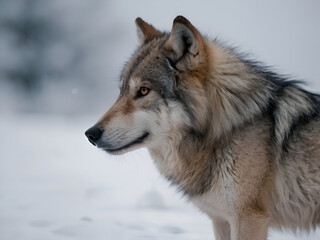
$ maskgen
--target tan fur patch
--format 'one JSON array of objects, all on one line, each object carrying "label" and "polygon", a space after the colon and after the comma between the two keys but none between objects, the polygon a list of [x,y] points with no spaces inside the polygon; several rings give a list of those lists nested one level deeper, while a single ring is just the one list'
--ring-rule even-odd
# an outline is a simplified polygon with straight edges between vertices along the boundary
[{"label": "tan fur patch", "polygon": [[117,116],[120,114],[122,114],[124,116],[133,112],[134,112],[135,108],[135,107],[132,101],[134,101],[128,97],[124,96],[120,96],[116,103],[101,117],[96,126],[102,129],[103,129],[113,117]]}]

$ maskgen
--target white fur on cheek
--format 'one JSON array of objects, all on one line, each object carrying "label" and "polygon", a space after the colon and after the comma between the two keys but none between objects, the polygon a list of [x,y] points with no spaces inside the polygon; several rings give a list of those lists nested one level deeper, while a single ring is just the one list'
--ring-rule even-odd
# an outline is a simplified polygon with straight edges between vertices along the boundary
[{"label": "white fur on cheek", "polygon": [[142,123],[138,124],[137,125],[133,115],[119,115],[121,116],[114,117],[111,122],[104,127],[104,131],[101,140],[102,144],[100,144],[102,148],[109,149],[115,149],[123,147],[135,141],[148,131],[147,130]]},{"label": "white fur on cheek", "polygon": [[145,118],[149,118],[148,124],[152,137],[154,137],[152,144],[162,144],[163,142],[168,140],[168,137],[172,139],[180,138],[180,129],[185,126],[190,126],[190,121],[188,116],[183,109],[183,107],[178,103],[169,101],[167,105],[163,105],[160,107],[160,111],[155,112],[151,111],[151,112],[146,111],[146,115]]},{"label": "white fur on cheek", "polygon": [[137,139],[141,138],[144,134],[149,133],[149,136],[141,143],[135,144],[120,152],[122,153],[142,147],[149,147],[149,146],[162,144],[166,141],[168,141],[168,137],[172,139],[180,139],[181,135],[179,129],[184,126],[189,125],[190,121],[180,104],[173,102],[169,102],[167,106],[164,104],[160,106],[160,111],[151,109],[143,110],[139,110],[128,115],[120,115],[116,116],[104,127],[104,131],[100,141],[99,147],[109,150],[121,148],[136,141]]}]

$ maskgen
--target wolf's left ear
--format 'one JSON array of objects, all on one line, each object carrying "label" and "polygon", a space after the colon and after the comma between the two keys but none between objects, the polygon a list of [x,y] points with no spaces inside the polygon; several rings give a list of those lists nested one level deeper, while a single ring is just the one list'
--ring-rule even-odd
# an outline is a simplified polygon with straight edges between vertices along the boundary
[{"label": "wolf's left ear", "polygon": [[157,30],[151,25],[147,23],[140,18],[137,18],[135,21],[137,29],[137,34],[140,47],[141,46],[148,40],[155,37],[160,36],[162,33]]},{"label": "wolf's left ear", "polygon": [[170,59],[177,69],[184,71],[195,66],[200,63],[203,59],[205,44],[204,40],[201,35],[198,31],[187,19],[182,16],[179,16],[174,19],[172,30],[169,38],[165,44],[165,50],[167,51],[169,59]]}]

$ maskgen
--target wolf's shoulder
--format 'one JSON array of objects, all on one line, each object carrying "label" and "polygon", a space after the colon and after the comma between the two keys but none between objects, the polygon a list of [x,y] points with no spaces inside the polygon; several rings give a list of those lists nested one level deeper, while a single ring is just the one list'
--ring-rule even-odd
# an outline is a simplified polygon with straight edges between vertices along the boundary
[{"label": "wolf's shoulder", "polygon": [[269,93],[268,106],[266,110],[268,113],[272,122],[273,130],[273,135],[275,144],[285,150],[292,135],[293,135],[303,126],[311,122],[315,119],[320,116],[320,95],[308,91],[303,88],[304,82],[292,79],[287,76],[278,74],[269,67],[265,66],[261,63],[241,58],[244,63],[264,81]]},{"label": "wolf's shoulder", "polygon": [[283,150],[287,150],[288,144],[291,137],[303,126],[311,122],[315,119],[320,116],[320,95],[306,91],[301,87],[299,82],[295,81],[286,80],[278,81],[274,82],[276,88],[277,88],[274,92],[274,98],[269,110],[273,122],[274,130],[274,135],[277,145],[282,147]]}]

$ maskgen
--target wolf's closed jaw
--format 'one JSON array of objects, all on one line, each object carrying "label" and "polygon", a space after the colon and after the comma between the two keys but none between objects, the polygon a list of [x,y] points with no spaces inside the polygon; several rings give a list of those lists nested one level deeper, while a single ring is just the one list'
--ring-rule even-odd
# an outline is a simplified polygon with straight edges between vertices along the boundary
[{"label": "wolf's closed jaw", "polygon": [[123,146],[122,146],[118,148],[102,148],[109,153],[114,153],[119,152],[126,149],[131,147],[135,145],[137,145],[143,143],[143,142],[149,135],[148,131],[147,133],[146,131],[143,135],[132,142]]},{"label": "wolf's closed jaw", "polygon": [[128,143],[124,143],[120,144],[119,139],[110,137],[111,136],[118,136],[122,137],[119,133],[111,132],[106,131],[102,130],[96,126],[92,126],[94,127],[89,128],[85,133],[90,143],[91,143],[95,146],[104,150],[109,153],[114,154],[120,153],[122,151],[130,148],[131,147],[138,145],[144,142],[145,138],[146,140],[150,134],[147,131],[142,133],[140,136],[133,140],[132,140]]}]

